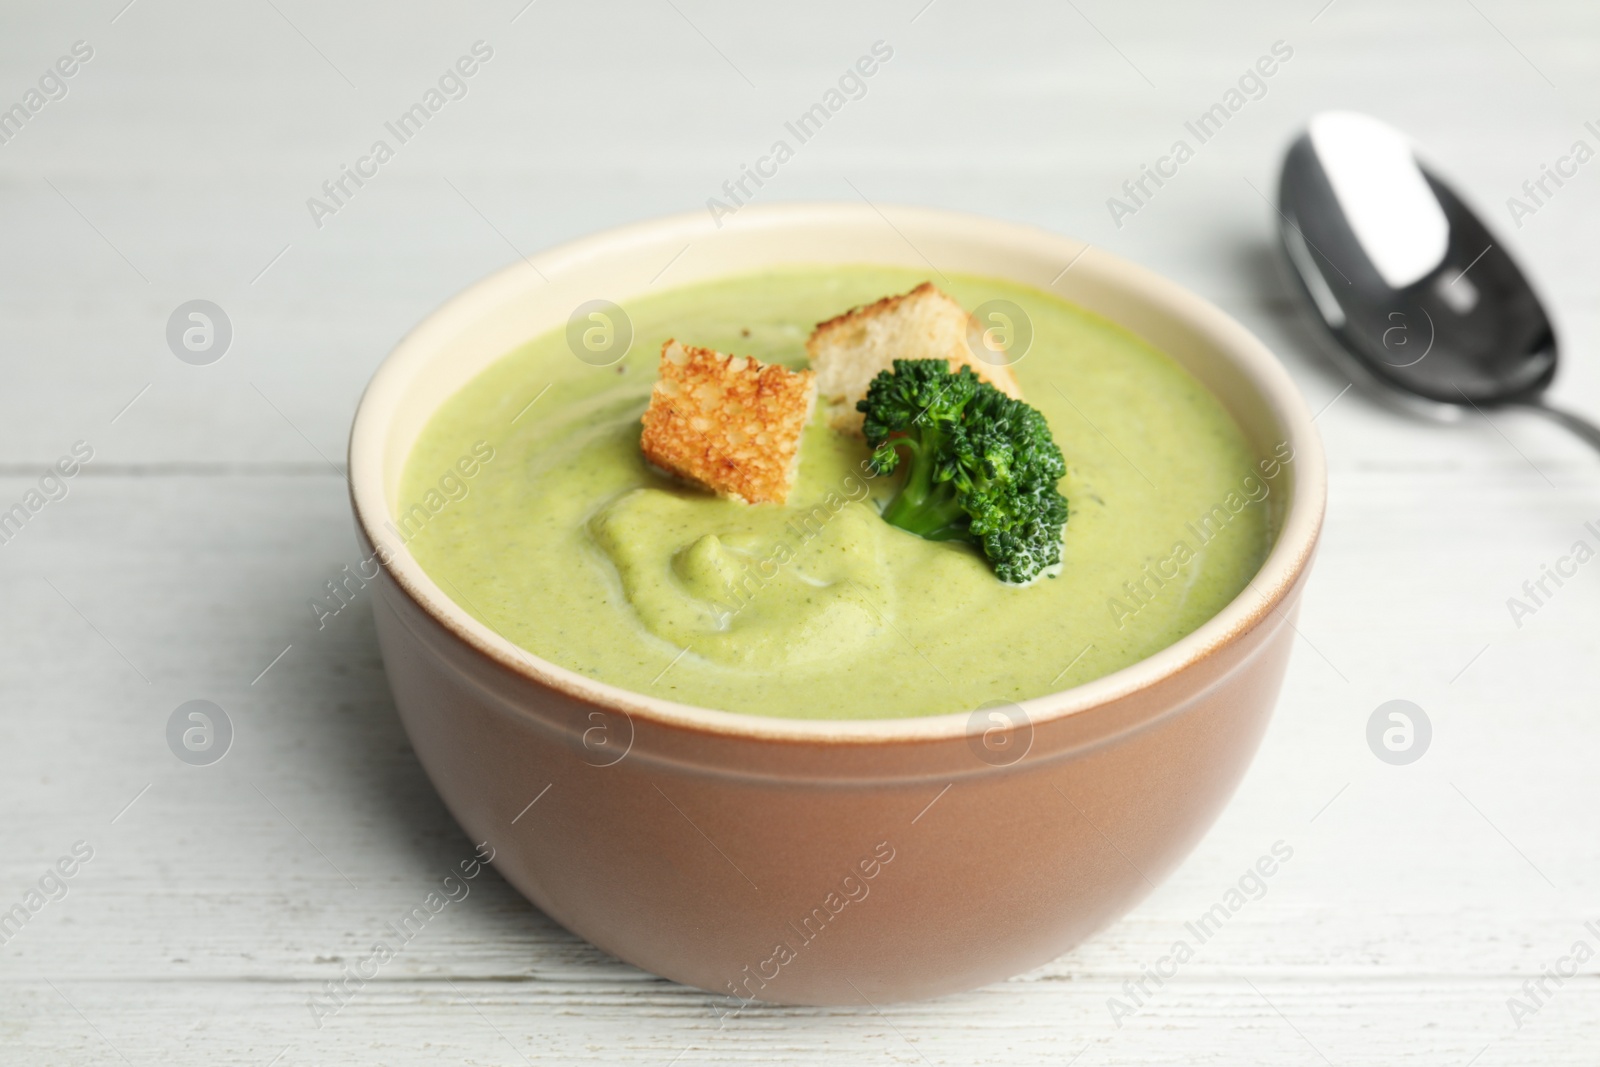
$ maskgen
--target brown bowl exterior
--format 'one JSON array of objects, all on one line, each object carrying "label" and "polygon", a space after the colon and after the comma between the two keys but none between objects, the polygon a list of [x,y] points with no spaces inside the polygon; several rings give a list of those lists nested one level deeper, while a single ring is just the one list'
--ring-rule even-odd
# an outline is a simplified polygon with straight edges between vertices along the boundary
[{"label": "brown bowl exterior", "polygon": [[[385,575],[374,602],[379,639],[401,719],[430,778],[472,841],[489,843],[497,869],[542,911],[600,948],[651,972],[730,997],[728,1011],[749,999],[801,1004],[862,1004],[923,998],[972,988],[1026,971],[1057,957],[1131,908],[1188,854],[1223,808],[1249,765],[1270,717],[1288,658],[1299,583],[1252,628],[1174,677],[1093,711],[1036,725],[1028,753],[1008,767],[986,762],[966,739],[864,746],[845,761],[836,746],[733,737],[706,753],[703,738],[561,693],[489,661],[465,645]],[[872,766],[871,777],[854,774],[859,758]]]}]

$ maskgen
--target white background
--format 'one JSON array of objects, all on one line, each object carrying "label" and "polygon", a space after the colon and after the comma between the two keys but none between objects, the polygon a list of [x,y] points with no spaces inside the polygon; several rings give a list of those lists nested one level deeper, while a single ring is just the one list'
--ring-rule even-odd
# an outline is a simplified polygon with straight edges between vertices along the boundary
[{"label": "white background", "polygon": [[[1560,432],[1509,414],[1439,428],[1381,411],[1317,358],[1276,271],[1271,197],[1282,149],[1309,112],[1334,105],[1369,111],[1410,131],[1485,214],[1544,290],[1565,344],[1557,397],[1600,414],[1600,160],[1517,229],[1504,202],[1600,118],[1600,9],[1587,3],[1444,0],[1204,4],[1168,2],[806,4],[788,9],[693,0],[584,5],[572,0],[326,5],[304,0],[69,0],[0,13],[0,107],[12,103],[78,39],[95,55],[0,153],[0,508],[20,500],[44,466],[84,439],[95,460],[0,553],[0,908],[7,908],[79,839],[95,857],[0,953],[0,1058],[9,1063],[724,1063],[1437,1064],[1592,1063],[1600,1037],[1600,984],[1592,961],[1516,1029],[1506,1001],[1600,920],[1595,658],[1600,564],[1585,569],[1518,629],[1505,603],[1600,518],[1600,460]],[[358,390],[398,336],[454,291],[525,253],[617,223],[699,208],[880,38],[895,56],[758,196],[931,204],[1038,224],[1152,266],[1217,302],[1269,342],[1320,415],[1332,467],[1328,525],[1282,701],[1259,758],[1218,826],[1166,885],[1101,937],[1036,972],[972,994],[885,1009],[752,1009],[720,1029],[709,997],[621,965],[560,930],[490,873],[441,915],[336,1018],[315,1030],[305,1001],[472,850],[428,785],[396,721],[364,601],[317,629],[306,602],[356,554],[339,463]],[[495,57],[344,209],[317,229],[304,203],[479,38]],[[1115,228],[1105,202],[1280,39],[1294,56],[1147,207]],[[1120,1029],[1106,1004],[1279,839],[1295,853],[1255,900]],[[163,736],[172,709],[195,697],[226,707],[238,733],[227,759],[206,769],[176,761]],[[167,315],[194,297],[223,305],[236,335],[221,363],[188,367],[165,346]],[[1435,738],[1420,762],[1391,768],[1367,750],[1367,716],[1394,697],[1426,708]]]}]

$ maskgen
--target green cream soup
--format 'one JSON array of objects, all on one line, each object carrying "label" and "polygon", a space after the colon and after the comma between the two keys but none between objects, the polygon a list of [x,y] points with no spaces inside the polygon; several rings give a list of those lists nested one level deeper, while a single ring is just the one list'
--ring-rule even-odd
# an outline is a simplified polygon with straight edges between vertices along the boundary
[{"label": "green cream soup", "polygon": [[787,505],[743,505],[673,481],[648,467],[639,453],[640,422],[666,338],[803,368],[805,340],[816,321],[925,281],[925,274],[892,267],[799,268],[740,276],[639,298],[627,305],[634,341],[621,362],[599,367],[576,357],[564,329],[536,338],[499,360],[442,404],[407,459],[394,526],[430,575],[466,610],[508,640],[551,662],[624,688],[681,702],[745,713],[803,718],[889,718],[958,712],[1063,690],[1132,664],[1192,631],[1243,590],[1267,552],[1284,456],[1259,458],[1217,400],[1174,362],[1115,325],[1035,289],[988,278],[953,276],[938,283],[967,308],[999,298],[1023,307],[1032,324],[1032,343],[1014,370],[1029,402],[1045,414],[1069,467],[1061,486],[1070,507],[1060,574],[1020,588],[999,583],[978,549],[925,540],[884,523],[878,511],[900,476],[868,477],[864,441],[832,431],[819,416],[805,432],[797,484]]}]

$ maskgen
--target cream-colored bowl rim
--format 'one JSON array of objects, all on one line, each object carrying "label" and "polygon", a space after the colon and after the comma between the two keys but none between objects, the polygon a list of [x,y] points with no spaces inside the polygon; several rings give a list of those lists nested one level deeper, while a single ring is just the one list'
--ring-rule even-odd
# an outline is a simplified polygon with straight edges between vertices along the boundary
[{"label": "cream-colored bowl rim", "polygon": [[[953,270],[1007,277],[1004,260],[1059,263],[1093,288],[1128,291],[1174,323],[1203,337],[1241,373],[1265,404],[1280,436],[1294,449],[1289,496],[1279,535],[1260,570],[1237,598],[1189,635],[1129,667],[1067,690],[1019,702],[1034,725],[1111,703],[1174,676],[1258,625],[1279,604],[1309,561],[1322,523],[1326,486],[1325,456],[1306,406],[1282,365],[1257,338],[1220,309],[1155,273],[1091,246],[1040,230],[972,215],[919,208],[851,203],[747,205],[719,224],[706,213],[681,214],[605,231],[548,250],[487,277],[455,296],[412,330],[380,365],[361,398],[352,427],[348,458],[353,507],[365,538],[388,552],[387,570],[406,595],[466,644],[512,672],[580,699],[669,727],[724,736],[851,744],[940,740],[969,734],[969,711],[911,718],[855,720],[770,718],[682,704],[623,689],[555,665],[515,645],[456,605],[383,524],[393,516],[389,496],[404,456],[390,468],[391,422],[420,374],[474,323],[513,301],[532,300],[564,274],[628,252],[664,264],[673,250],[700,248],[701,263],[716,262],[718,244],[734,247],[725,275],[761,267],[748,242],[769,235],[842,227],[893,232],[906,248],[898,262],[939,270],[935,263],[945,242],[989,262],[990,270],[947,264]],[[881,255],[860,256],[843,247],[832,259],[771,259],[769,268],[796,262],[893,262]],[[560,308],[545,330],[563,324],[570,308]],[[484,366],[515,348],[515,341],[483,361]],[[1145,335],[1138,322],[1120,322],[1130,332]],[[635,293],[598,293],[620,302]]]}]

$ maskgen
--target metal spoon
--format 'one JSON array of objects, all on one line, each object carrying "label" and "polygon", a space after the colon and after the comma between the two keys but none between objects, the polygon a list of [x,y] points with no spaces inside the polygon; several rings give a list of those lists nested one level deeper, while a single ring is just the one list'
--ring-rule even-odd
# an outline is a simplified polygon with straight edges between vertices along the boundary
[{"label": "metal spoon", "polygon": [[1581,416],[1549,406],[1543,395],[1556,373],[1559,352],[1552,325],[1530,283],[1484,225],[1446,183],[1417,160],[1409,141],[1401,133],[1369,116],[1348,112],[1326,112],[1315,115],[1285,156],[1279,187],[1280,238],[1298,289],[1321,327],[1331,355],[1356,380],[1393,405],[1437,419],[1454,420],[1468,408],[1512,407],[1533,410],[1552,418],[1600,450],[1600,426]]}]

